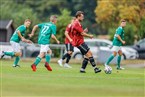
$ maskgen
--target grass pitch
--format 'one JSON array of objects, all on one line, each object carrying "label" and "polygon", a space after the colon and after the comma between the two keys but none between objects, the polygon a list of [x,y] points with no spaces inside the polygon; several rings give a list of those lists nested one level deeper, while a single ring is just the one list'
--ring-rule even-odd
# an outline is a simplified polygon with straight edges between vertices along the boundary
[{"label": "grass pitch", "polygon": [[[21,68],[17,67],[18,68],[12,68],[13,60],[1,60],[0,70],[1,74],[0,78],[1,80],[0,88],[1,90],[1,97],[145,97],[145,76],[144,74],[145,68],[136,68],[126,67],[126,69],[118,72],[115,68],[115,66],[112,66],[113,68],[112,74],[106,74],[102,71],[101,73],[95,74],[90,64],[87,67],[86,72],[88,73],[83,74],[78,72],[81,66],[80,64],[76,64],[70,65],[74,68],[68,69],[60,67],[55,63],[51,63],[51,66],[53,70],[52,72],[46,70],[43,63],[42,62],[38,65],[37,70],[36,72],[32,72],[30,66],[33,62],[26,61],[22,61],[20,62],[21,66]],[[104,67],[100,65],[100,67],[102,70],[105,68]]]}]

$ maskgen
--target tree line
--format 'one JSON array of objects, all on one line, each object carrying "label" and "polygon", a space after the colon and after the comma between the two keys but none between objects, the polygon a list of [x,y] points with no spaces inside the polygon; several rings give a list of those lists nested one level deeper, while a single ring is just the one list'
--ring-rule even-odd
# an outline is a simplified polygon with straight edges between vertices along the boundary
[{"label": "tree line", "polygon": [[[122,17],[123,18],[127,19],[128,23],[125,29],[127,42],[129,44],[133,44],[134,39],[137,38],[138,40],[145,37],[145,28],[144,30],[145,24],[145,4],[144,0],[1,0],[0,7],[1,7],[0,14],[1,19],[13,19],[15,28],[22,24],[25,18],[30,18],[32,21],[32,25],[28,32],[26,33],[30,33],[31,30],[34,25],[43,22],[48,22],[49,20],[49,16],[53,14],[58,15],[57,32],[57,36],[59,40],[63,43],[64,39],[64,34],[65,28],[68,23],[70,23],[71,17],[75,15],[76,11],[80,10],[84,12],[85,16],[84,23],[83,21],[83,26],[84,28],[88,27],[90,33],[94,34],[95,36],[100,35],[104,35],[109,34],[112,38],[115,32],[116,27],[119,26],[119,21]],[[32,38],[33,42],[37,42],[37,37]],[[38,32],[34,35],[38,35]],[[28,37],[27,34],[26,37]]]}]

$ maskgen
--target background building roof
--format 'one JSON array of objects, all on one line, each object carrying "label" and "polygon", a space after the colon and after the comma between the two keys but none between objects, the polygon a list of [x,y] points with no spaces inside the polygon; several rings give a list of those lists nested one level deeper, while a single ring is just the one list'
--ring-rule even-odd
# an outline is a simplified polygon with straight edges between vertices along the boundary
[{"label": "background building roof", "polygon": [[8,29],[12,24],[13,20],[0,20],[0,29]]}]

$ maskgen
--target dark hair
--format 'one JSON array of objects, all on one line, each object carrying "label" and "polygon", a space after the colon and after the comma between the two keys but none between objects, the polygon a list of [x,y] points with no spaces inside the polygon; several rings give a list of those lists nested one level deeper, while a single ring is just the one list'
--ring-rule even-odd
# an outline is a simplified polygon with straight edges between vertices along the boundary
[{"label": "dark hair", "polygon": [[125,19],[121,19],[121,23],[123,22],[127,22],[126,21]]},{"label": "dark hair", "polygon": [[57,16],[55,15],[51,15],[50,17],[50,21],[53,21],[57,19]]},{"label": "dark hair", "polygon": [[82,15],[80,14],[85,14],[81,11],[77,11],[75,16],[77,19],[77,17]]},{"label": "dark hair", "polygon": [[75,20],[76,18],[77,17],[72,17],[72,20]]},{"label": "dark hair", "polygon": [[29,19],[25,19],[25,22],[29,21],[30,22],[32,21]]}]

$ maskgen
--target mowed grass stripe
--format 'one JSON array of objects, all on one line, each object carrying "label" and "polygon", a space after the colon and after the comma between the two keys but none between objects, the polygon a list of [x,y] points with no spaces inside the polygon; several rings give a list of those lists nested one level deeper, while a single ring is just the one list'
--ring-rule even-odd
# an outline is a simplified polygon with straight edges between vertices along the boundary
[{"label": "mowed grass stripe", "polygon": [[[111,75],[108,75],[103,72],[99,73],[100,74],[95,74],[92,67],[89,64],[86,70],[87,74],[83,74],[79,73],[79,70],[81,66],[78,64],[74,64],[72,65],[73,69],[66,69],[58,66],[58,64],[54,63],[51,64],[53,71],[51,72],[47,71],[45,67],[44,67],[42,62],[37,68],[37,72],[32,72],[30,66],[33,62],[21,62],[21,68],[13,68],[12,65],[13,61],[2,60],[1,68],[2,76],[1,75],[2,81],[1,87],[2,91],[2,97],[29,97],[44,97],[42,96],[49,97],[100,97],[144,97],[144,82],[145,84],[144,76],[145,78],[144,72],[144,68],[127,68],[124,70],[117,72],[117,71],[113,65],[113,70]],[[100,68],[103,69],[104,67],[100,65]]]}]

